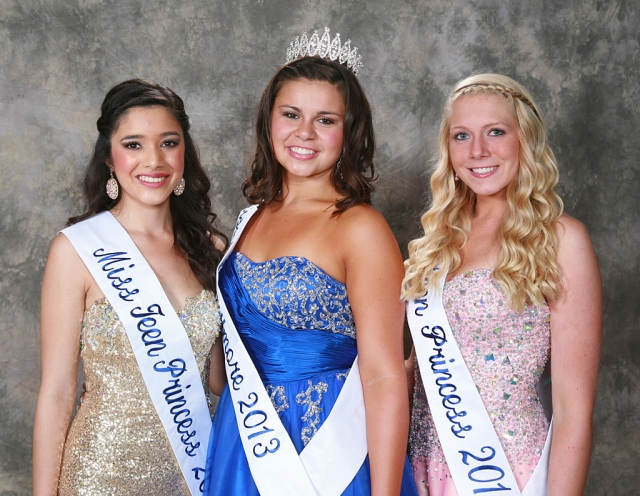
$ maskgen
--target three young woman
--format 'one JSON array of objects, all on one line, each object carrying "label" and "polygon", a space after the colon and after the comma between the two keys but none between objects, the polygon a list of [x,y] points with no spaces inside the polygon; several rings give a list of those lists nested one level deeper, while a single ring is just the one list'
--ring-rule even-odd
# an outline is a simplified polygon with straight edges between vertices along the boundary
[{"label": "three young woman", "polygon": [[[490,74],[470,77],[457,84],[446,103],[440,134],[440,158],[431,178],[433,203],[423,218],[424,236],[410,244],[405,279],[397,243],[382,216],[371,207],[374,139],[370,107],[355,74],[361,62],[349,45],[326,33],[292,44],[289,62],[277,71],[262,95],[256,119],[256,153],[243,192],[252,207],[242,212],[217,281],[225,331],[223,351],[228,376],[210,435],[205,494],[414,494],[415,488],[404,456],[409,418],[402,350],[403,298],[410,300],[408,314],[417,352],[416,390],[409,448],[419,492],[436,496],[491,490],[529,494],[582,494],[588,467],[600,339],[601,291],[596,259],[584,226],[563,213],[561,200],[554,191],[559,175],[539,110],[526,90],[508,77]],[[188,377],[219,391],[224,380],[218,366],[209,382],[209,358],[220,322],[213,292],[223,248],[207,195],[209,183],[197,159],[182,101],[169,89],[137,79],[115,86],[106,96],[98,124],[99,136],[84,185],[89,208],[53,243],[45,272],[42,303],[42,381],[34,430],[34,490],[35,494],[105,492],[189,494],[201,490],[204,466],[189,464],[204,431],[196,416],[209,418],[204,392]],[[553,386],[553,436],[538,397],[537,382],[550,357]],[[70,430],[78,357],[83,359],[88,381],[84,401]],[[192,419],[179,409],[187,404],[194,405]]]},{"label": "three young woman", "polygon": [[[167,87],[141,80],[129,80],[114,87],[106,94],[97,126],[99,134],[85,178],[86,212],[69,220],[70,226],[53,241],[43,278],[41,315],[42,379],[35,420],[33,461],[35,495],[110,494],[191,494],[202,482],[211,415],[207,400],[211,351],[219,332],[220,320],[215,295],[215,270],[224,250],[223,235],[212,226],[214,218],[208,193],[210,184],[189,134],[190,122],[181,99]],[[86,392],[81,406],[69,430],[74,404],[79,356],[86,372]]]},{"label": "three young woman", "polygon": [[[410,300],[407,313],[417,353],[416,384],[410,443],[412,462],[419,491],[430,496],[448,496],[498,491],[510,494],[541,495],[582,495],[589,463],[601,333],[601,283],[597,262],[587,231],[581,223],[563,213],[563,203],[554,190],[558,180],[558,171],[539,109],[525,89],[510,78],[492,73],[462,79],[453,89],[446,103],[440,131],[440,154],[431,177],[432,204],[422,218],[424,236],[410,243],[402,296]],[[552,379],[553,428],[550,429],[537,393],[539,378],[549,359]]]}]

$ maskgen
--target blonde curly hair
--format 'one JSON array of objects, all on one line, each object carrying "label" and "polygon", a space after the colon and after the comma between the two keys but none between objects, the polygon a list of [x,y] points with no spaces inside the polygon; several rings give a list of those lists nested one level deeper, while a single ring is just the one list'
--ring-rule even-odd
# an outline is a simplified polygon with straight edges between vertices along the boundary
[{"label": "blonde curly hair", "polygon": [[513,309],[520,312],[526,304],[540,305],[559,297],[561,275],[556,259],[558,240],[556,224],[563,212],[563,202],[554,190],[560,176],[555,157],[548,143],[546,127],[537,107],[527,90],[511,78],[497,74],[480,74],[463,79],[455,85],[445,104],[439,135],[439,156],[434,165],[430,182],[432,194],[431,206],[421,219],[424,236],[409,242],[409,257],[405,262],[406,275],[403,281],[403,299],[409,299],[422,296],[428,290],[435,290],[441,277],[449,271],[455,271],[461,264],[460,252],[469,237],[475,212],[476,194],[461,181],[455,181],[449,154],[450,119],[454,102],[463,95],[490,94],[503,96],[514,110],[516,116],[520,146],[518,175],[508,186],[506,193],[507,209],[498,232],[500,248],[498,261],[493,271],[493,277],[503,288]]}]

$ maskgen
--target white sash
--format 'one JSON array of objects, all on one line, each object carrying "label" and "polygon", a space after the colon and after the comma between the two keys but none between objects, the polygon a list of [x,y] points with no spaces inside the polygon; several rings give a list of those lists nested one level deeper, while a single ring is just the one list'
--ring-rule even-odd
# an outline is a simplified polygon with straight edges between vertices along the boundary
[{"label": "white sash", "polygon": [[[235,327],[218,287],[219,303],[223,318],[224,335],[223,342],[228,383],[241,440],[254,481],[262,496],[296,496],[317,495],[338,496],[344,491],[360,468],[367,454],[367,446],[364,401],[358,366],[356,359],[332,410],[322,426],[299,455],[296,450],[272,404],[259,375]],[[218,270],[233,250],[245,226],[258,207],[254,205],[241,212],[228,250]]]},{"label": "white sash", "polygon": [[442,298],[445,276],[441,279],[439,288],[422,298],[409,301],[407,305],[407,316],[429,405],[445,457],[459,495],[463,496],[496,492],[500,494],[519,496],[545,496],[546,491],[551,434],[551,425],[539,463],[524,491],[521,493],[492,423],[455,340],[442,303]]},{"label": "white sash", "polygon": [[199,370],[186,331],[163,290],[155,274],[126,231],[110,212],[106,211],[63,230],[100,288],[115,310],[126,331],[148,391],[165,430],[185,479],[192,495],[202,493],[211,420]]}]

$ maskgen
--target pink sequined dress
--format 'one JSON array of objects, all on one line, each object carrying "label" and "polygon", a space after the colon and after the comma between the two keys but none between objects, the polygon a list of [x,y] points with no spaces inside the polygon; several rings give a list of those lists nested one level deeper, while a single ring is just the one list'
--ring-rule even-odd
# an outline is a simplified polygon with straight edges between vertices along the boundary
[{"label": "pink sequined dress", "polygon": [[[520,488],[525,486],[537,464],[544,446],[549,426],[537,393],[537,385],[549,356],[550,344],[549,308],[528,306],[520,313],[511,310],[504,292],[492,276],[492,269],[483,269],[459,274],[444,285],[443,301],[448,319],[466,364],[478,389]],[[419,494],[433,496],[458,496],[446,462],[427,401],[422,380],[416,363],[416,384],[410,434],[410,457]]]}]

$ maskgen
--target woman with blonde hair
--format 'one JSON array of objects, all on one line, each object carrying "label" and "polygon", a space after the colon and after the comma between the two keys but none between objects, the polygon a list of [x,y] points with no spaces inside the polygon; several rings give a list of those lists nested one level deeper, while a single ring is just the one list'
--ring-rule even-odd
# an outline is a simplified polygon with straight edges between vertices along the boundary
[{"label": "woman with blonde hair", "polygon": [[[554,190],[559,176],[556,161],[547,141],[546,128],[540,112],[529,93],[514,80],[498,74],[482,74],[466,78],[455,85],[445,105],[440,132],[440,154],[431,178],[432,204],[422,218],[424,235],[410,243],[402,296],[408,300],[408,317],[414,341],[417,370],[410,440],[410,455],[419,492],[433,496],[494,492],[530,495],[582,495],[590,458],[601,333],[601,282],[597,261],[586,229],[580,222],[563,213],[563,202]],[[552,383],[553,429],[545,414],[537,389],[541,374],[549,360]]]}]

